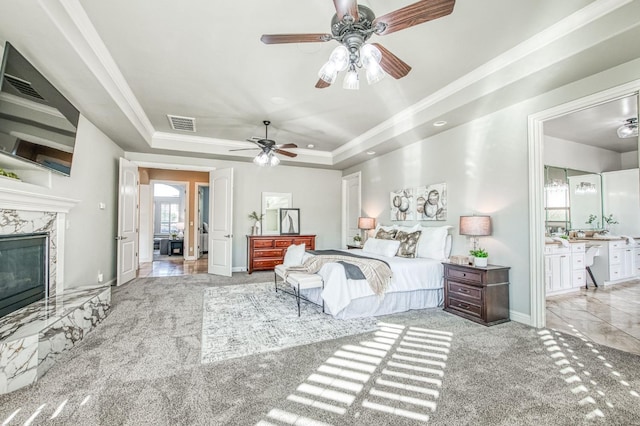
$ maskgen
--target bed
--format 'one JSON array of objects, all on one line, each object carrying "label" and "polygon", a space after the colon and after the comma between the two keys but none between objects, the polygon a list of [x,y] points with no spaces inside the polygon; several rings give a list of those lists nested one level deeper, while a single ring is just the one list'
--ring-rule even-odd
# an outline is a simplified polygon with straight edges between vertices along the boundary
[{"label": "bed", "polygon": [[[407,229],[407,231],[421,230],[425,239],[429,239],[428,243],[423,239],[422,245],[431,244],[431,250],[416,250],[423,256],[411,258],[396,256],[389,252],[381,254],[367,250],[369,239],[363,249],[341,250],[345,255],[358,255],[385,261],[391,269],[392,277],[386,291],[380,295],[375,294],[368,282],[364,279],[348,279],[345,274],[344,266],[339,263],[326,263],[316,273],[323,278],[324,288],[305,290],[303,295],[315,303],[324,303],[326,312],[337,318],[343,319],[385,315],[415,309],[431,308],[441,306],[444,300],[443,276],[444,272],[442,261],[448,257],[451,247],[451,238],[448,234],[449,226],[422,228],[418,225]],[[401,227],[387,228],[396,230]],[[310,254],[304,254],[307,259]]]}]

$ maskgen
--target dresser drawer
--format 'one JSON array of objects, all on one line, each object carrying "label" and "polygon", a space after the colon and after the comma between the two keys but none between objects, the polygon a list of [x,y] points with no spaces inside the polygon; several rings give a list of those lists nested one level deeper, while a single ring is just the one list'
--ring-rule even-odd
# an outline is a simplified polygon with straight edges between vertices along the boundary
[{"label": "dresser drawer", "polygon": [[585,286],[586,284],[586,270],[582,269],[583,270],[577,270],[573,271],[572,276],[572,286],[573,288]]},{"label": "dresser drawer", "polygon": [[313,249],[313,243],[311,239],[309,238],[294,238],[293,243],[293,244],[297,245],[301,244],[305,244],[306,247],[304,248],[309,249]]},{"label": "dresser drawer", "polygon": [[614,250],[610,250],[609,260],[609,265],[620,265],[621,263],[622,254],[622,250],[618,249]]},{"label": "dresser drawer", "polygon": [[478,305],[461,300],[455,298],[450,296],[448,299],[448,307],[465,313],[482,319],[482,306]]},{"label": "dresser drawer", "polygon": [[571,252],[574,253],[584,253],[585,251],[585,247],[586,247],[585,243],[571,243]]},{"label": "dresser drawer", "polygon": [[280,258],[276,259],[270,258],[255,258],[252,263],[253,265],[253,269],[271,269],[275,268],[275,266],[282,263],[282,259]]},{"label": "dresser drawer", "polygon": [[283,250],[281,249],[258,249],[260,250],[255,250],[254,255],[255,258],[272,257],[284,258],[283,257]]},{"label": "dresser drawer", "polygon": [[275,247],[285,248],[288,247],[293,244],[293,239],[289,238],[285,238],[287,239],[275,239],[274,242]]},{"label": "dresser drawer", "polygon": [[482,301],[482,289],[464,284],[451,281],[447,281],[447,290],[449,296],[466,298],[474,300],[478,302]]},{"label": "dresser drawer", "polygon": [[270,248],[274,247],[273,242],[274,241],[270,239],[268,240],[255,240],[252,242],[254,248]]},{"label": "dresser drawer", "polygon": [[482,283],[482,274],[478,272],[465,270],[461,270],[449,268],[447,274],[447,278],[459,279],[475,283]]}]

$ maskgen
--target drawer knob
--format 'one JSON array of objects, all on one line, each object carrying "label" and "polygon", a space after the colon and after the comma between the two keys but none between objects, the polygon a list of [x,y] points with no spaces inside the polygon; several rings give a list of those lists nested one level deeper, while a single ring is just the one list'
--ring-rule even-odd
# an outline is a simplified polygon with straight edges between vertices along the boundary
[{"label": "drawer knob", "polygon": [[466,273],[461,274],[465,277],[466,277]]}]

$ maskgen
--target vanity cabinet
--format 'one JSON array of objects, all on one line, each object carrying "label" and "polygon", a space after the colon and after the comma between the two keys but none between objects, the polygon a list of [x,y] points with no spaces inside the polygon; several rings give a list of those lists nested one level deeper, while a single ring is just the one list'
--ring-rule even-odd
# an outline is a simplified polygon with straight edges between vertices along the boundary
[{"label": "vanity cabinet", "polygon": [[640,259],[640,249],[635,245],[629,245],[626,240],[606,240],[598,243],[601,247],[599,256],[595,257],[593,265],[591,269],[597,281],[598,285],[604,285],[619,281],[632,279],[640,275],[640,265],[638,262]]},{"label": "vanity cabinet", "polygon": [[582,242],[572,243],[568,247],[558,244],[547,244],[545,247],[545,283],[547,295],[558,294],[571,291],[586,284],[585,254],[586,245]]},{"label": "vanity cabinet", "polygon": [[546,294],[560,293],[566,291],[571,290],[572,286],[571,279],[571,271],[572,267],[571,260],[571,248],[550,244],[545,247],[545,274]]}]

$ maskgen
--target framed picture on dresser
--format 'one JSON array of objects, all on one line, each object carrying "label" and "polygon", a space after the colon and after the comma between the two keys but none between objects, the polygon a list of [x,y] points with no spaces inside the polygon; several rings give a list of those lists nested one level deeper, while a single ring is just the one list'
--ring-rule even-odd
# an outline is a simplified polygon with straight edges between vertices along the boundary
[{"label": "framed picture on dresser", "polygon": [[300,235],[300,213],[299,208],[281,208],[280,211],[280,225],[281,235]]}]

